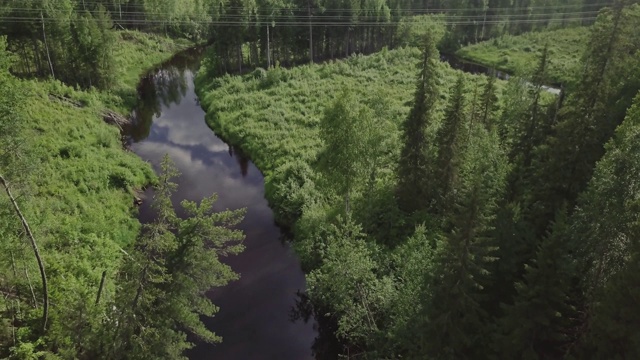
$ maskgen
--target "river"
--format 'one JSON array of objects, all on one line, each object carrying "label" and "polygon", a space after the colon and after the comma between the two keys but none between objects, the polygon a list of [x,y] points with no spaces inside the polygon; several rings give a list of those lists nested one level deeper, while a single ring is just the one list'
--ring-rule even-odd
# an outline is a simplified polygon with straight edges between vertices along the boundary
[{"label": "river", "polygon": [[[247,208],[247,214],[239,227],[246,234],[245,249],[241,254],[223,259],[241,278],[224,287],[212,289],[207,295],[220,310],[214,317],[204,319],[206,326],[224,339],[221,344],[208,344],[195,341],[196,346],[186,354],[190,359],[261,360],[271,359],[286,360],[331,359],[336,357],[337,346],[326,331],[318,334],[318,325],[312,318],[308,321],[293,320],[292,315],[298,300],[297,292],[305,290],[305,277],[295,253],[286,241],[280,228],[275,225],[273,214],[264,197],[264,179],[261,173],[246,156],[219,138],[205,123],[205,113],[199,104],[194,89],[194,75],[202,55],[202,50],[194,49],[177,54],[170,60],[154,69],[141,79],[138,88],[138,103],[133,115],[134,123],[123,131],[127,147],[158,170],[162,157],[168,153],[182,174],[176,181],[179,187],[172,200],[176,206],[183,199],[198,201],[214,193],[218,193],[217,210]],[[453,67],[467,72],[489,74],[508,80],[508,74],[493,71],[483,66],[442,56]],[[139,214],[140,221],[144,223],[153,221],[155,215],[150,206],[151,190],[146,190]],[[555,87],[546,89],[555,93]]]},{"label": "river", "polygon": [[[172,200],[176,205],[183,199],[198,201],[214,192],[220,196],[215,206],[217,210],[247,208],[245,219],[239,227],[246,234],[245,249],[242,254],[221,259],[240,274],[240,279],[224,287],[212,289],[207,295],[220,309],[216,316],[204,320],[207,327],[223,337],[223,342],[215,345],[197,342],[195,347],[186,354],[191,359],[263,359],[302,360],[314,358],[312,347],[317,334],[315,321],[291,321],[291,312],[296,304],[297,292],[305,290],[305,278],[297,258],[290,246],[284,241],[282,231],[275,225],[273,215],[264,197],[264,180],[261,173],[250,160],[218,138],[205,122],[205,114],[199,105],[194,89],[193,78],[201,55],[198,50],[192,50],[177,55],[142,78],[138,87],[139,103],[133,114],[134,124],[125,130],[125,138],[130,149],[143,159],[151,163],[157,171],[163,154],[169,154],[182,175],[177,181],[179,187]],[[153,221],[154,214],[150,207],[151,190],[147,190],[138,216],[142,223]]]}]

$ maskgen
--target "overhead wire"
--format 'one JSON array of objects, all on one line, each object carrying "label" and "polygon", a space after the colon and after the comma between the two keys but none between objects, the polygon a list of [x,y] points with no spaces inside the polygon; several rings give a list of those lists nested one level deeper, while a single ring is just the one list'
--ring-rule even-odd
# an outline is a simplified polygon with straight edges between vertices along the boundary
[{"label": "overhead wire", "polygon": [[[192,24],[236,26],[245,26],[267,21],[275,26],[379,26],[395,26],[397,23],[386,21],[385,14],[372,14],[368,11],[378,11],[382,9],[325,9],[319,14],[297,14],[291,13],[267,14],[261,14],[257,11],[250,11],[246,13],[233,13],[233,9],[247,9],[236,7],[225,7],[223,12],[210,19],[195,18],[171,18],[175,13],[144,11],[112,11],[112,19],[119,24],[126,25],[154,25],[170,23],[179,25],[184,24]],[[466,25],[502,23],[506,21],[512,24],[567,21],[586,21],[595,20],[599,10],[584,11],[586,7],[611,5],[611,2],[595,4],[573,4],[537,7],[473,9],[482,12],[475,15],[467,15],[458,13],[461,9],[448,8],[444,9],[406,9],[402,10],[415,14],[419,10],[442,12],[437,14],[438,20],[446,25]],[[42,17],[41,13],[47,10],[42,8],[28,8],[8,7],[3,9],[7,15],[0,17],[0,21],[7,23],[54,22],[61,20],[52,17]],[[547,12],[551,9],[566,9],[573,7],[580,7],[582,11],[569,11]],[[84,21],[80,18],[69,18],[62,20],[71,22]],[[492,13],[501,10],[508,10],[512,13],[504,14]],[[95,5],[104,3],[86,1],[84,5]],[[98,9],[86,10],[93,15],[98,14]],[[281,12],[292,11],[292,8],[278,8]],[[341,10],[345,11],[338,15],[327,13],[331,11],[336,12]],[[534,12],[533,9],[541,10],[545,12]],[[388,12],[396,12],[386,8]],[[267,9],[259,8],[260,12]],[[310,9],[301,9],[300,10],[310,11]]]},{"label": "overhead wire", "polygon": [[[467,12],[471,12],[484,13],[490,11],[498,11],[527,12],[528,15],[536,14],[535,10],[541,10],[546,11],[552,9],[562,9],[579,8],[583,9],[594,8],[612,5],[612,2],[603,2],[605,3],[555,5],[535,7],[485,8],[430,8],[388,9],[390,11],[397,13],[403,12],[408,13],[419,13],[424,12],[440,14]],[[302,8],[289,7],[285,6],[281,7],[257,7],[253,8],[249,7],[223,6],[222,8],[226,10],[247,10],[252,13],[259,11],[281,10],[300,11],[306,11],[310,9],[306,7]],[[375,7],[339,8],[311,8],[314,10],[320,10],[323,12],[349,12],[378,11],[384,8],[381,6]],[[122,14],[142,14],[147,15],[151,14],[160,15],[175,15],[176,11],[166,12],[155,11],[141,6],[142,11],[131,11],[129,10],[121,11]],[[3,10],[10,12],[16,11],[31,12],[39,12],[48,10],[43,8],[30,8],[8,7]],[[104,5],[104,3],[93,2],[91,3],[87,2],[84,4],[95,5]],[[536,13],[538,14],[551,14],[546,12]],[[124,6],[126,7],[133,6],[133,4]],[[118,10],[113,13],[120,13]],[[89,9],[90,12],[95,10]],[[80,3],[75,5],[82,5]],[[55,8],[50,10],[56,10]]]},{"label": "overhead wire", "polygon": [[[360,26],[377,27],[397,26],[397,23],[385,22],[370,22],[366,21],[352,22],[341,22],[334,19],[331,21],[267,21],[274,26],[338,26],[358,27]],[[177,25],[185,24],[217,25],[240,26],[248,26],[256,23],[233,20],[174,20],[169,23]],[[514,24],[573,21],[578,21],[595,20],[597,17],[567,17],[569,18],[551,19],[529,19],[510,21]],[[163,25],[169,22],[165,20],[144,20],[125,19],[117,20],[118,24],[129,25]],[[505,20],[469,21],[462,20],[460,21],[447,21],[442,23],[449,25],[467,25],[490,24],[496,24],[503,23]],[[12,23],[29,23],[35,21],[41,21],[40,18],[0,18],[0,20]],[[68,19],[64,21],[74,23],[84,21],[83,19]],[[46,20],[54,23],[55,19]]]}]

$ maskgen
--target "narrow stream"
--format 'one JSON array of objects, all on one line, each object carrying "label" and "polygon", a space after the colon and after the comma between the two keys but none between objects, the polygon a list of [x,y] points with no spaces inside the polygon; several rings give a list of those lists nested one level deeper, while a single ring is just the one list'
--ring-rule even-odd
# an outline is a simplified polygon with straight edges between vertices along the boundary
[{"label": "narrow stream", "polygon": [[[198,201],[214,193],[218,193],[217,210],[247,208],[246,216],[240,227],[246,233],[245,250],[242,254],[222,259],[242,277],[225,287],[212,289],[207,295],[220,309],[215,317],[205,319],[205,325],[223,338],[223,343],[215,345],[200,343],[186,354],[191,359],[263,359],[298,360],[313,359],[312,346],[317,335],[315,322],[291,321],[291,312],[296,303],[297,291],[305,289],[305,278],[294,251],[282,240],[281,230],[274,224],[273,214],[264,197],[264,180],[262,175],[250,160],[222,141],[205,123],[205,114],[199,105],[194,89],[193,77],[201,56],[199,50],[191,50],[177,55],[142,78],[138,88],[139,103],[134,113],[135,123],[124,132],[129,148],[143,159],[150,162],[156,170],[163,155],[168,153],[182,174],[177,180],[179,187],[173,199],[175,206],[183,199]],[[153,221],[154,214],[150,207],[151,192],[147,191],[139,216],[142,223]]]}]

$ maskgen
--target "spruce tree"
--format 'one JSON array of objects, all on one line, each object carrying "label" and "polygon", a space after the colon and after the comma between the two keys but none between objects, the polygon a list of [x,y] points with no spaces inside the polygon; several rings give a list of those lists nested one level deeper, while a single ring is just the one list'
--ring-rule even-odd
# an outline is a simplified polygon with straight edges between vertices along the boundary
[{"label": "spruce tree", "polygon": [[544,129],[545,119],[545,114],[541,106],[541,98],[543,91],[543,87],[546,82],[546,71],[548,64],[548,48],[545,46],[538,60],[538,64],[530,80],[530,87],[528,92],[529,102],[529,107],[526,115],[518,121],[516,125],[515,142],[511,150],[510,157],[511,161],[518,164],[519,171],[523,172],[530,167],[534,148],[540,144],[544,140],[543,136],[549,131]]},{"label": "spruce tree", "polygon": [[640,36],[636,30],[640,19],[637,15],[640,10],[638,6],[624,7],[624,1],[618,1],[612,9],[604,10],[599,16],[591,31],[591,36],[583,62],[585,63],[576,91],[565,103],[551,132],[552,134],[536,152],[532,162],[534,170],[527,203],[530,218],[538,236],[544,234],[556,211],[566,202],[571,213],[579,193],[584,190],[593,172],[594,166],[603,154],[604,144],[613,134],[614,130],[623,120],[625,111],[640,87],[634,79],[640,68],[639,46]]},{"label": "spruce tree", "polygon": [[489,236],[492,229],[497,202],[502,194],[506,169],[506,162],[495,133],[488,133],[480,123],[471,129],[474,135],[471,139],[460,168],[460,182],[455,194],[452,218],[453,229],[447,234],[442,251],[436,256],[437,268],[433,282],[428,288],[433,292],[423,315],[417,323],[416,331],[420,331],[415,357],[452,358],[483,358],[486,354],[488,342],[487,335],[487,314],[481,303],[485,295],[483,290],[489,281],[488,267],[495,259],[496,248]]},{"label": "spruce tree", "polygon": [[494,119],[497,108],[498,97],[496,95],[496,77],[492,76],[488,76],[484,89],[480,99],[480,114],[479,119],[482,123],[488,130],[492,129],[495,125],[494,123],[495,119]]},{"label": "spruce tree", "polygon": [[632,255],[626,262],[622,270],[613,276],[599,295],[598,300],[593,307],[593,313],[589,330],[584,339],[575,351],[576,358],[612,359],[616,360],[640,358],[640,333],[638,329],[640,325],[640,313],[638,305],[640,301],[640,250],[636,238]]},{"label": "spruce tree", "polygon": [[449,103],[447,107],[442,125],[437,134],[436,141],[438,151],[438,155],[435,166],[437,177],[437,187],[438,193],[436,197],[439,209],[444,212],[451,200],[452,193],[458,180],[458,171],[464,140],[464,134],[463,129],[465,117],[464,108],[465,104],[464,93],[465,88],[464,79],[464,75],[460,74],[451,92]]},{"label": "spruce tree", "polygon": [[606,146],[605,156],[597,165],[592,179],[585,193],[581,195],[573,219],[574,235],[573,239],[580,259],[580,272],[585,278],[585,291],[591,295],[603,288],[609,278],[623,267],[631,254],[632,243],[637,239],[636,225],[640,220],[639,208],[636,200],[640,194],[636,186],[638,173],[640,173],[640,94],[639,94],[621,126],[616,130],[616,134]]},{"label": "spruce tree", "polygon": [[438,54],[433,37],[429,32],[424,39],[422,58],[412,109],[403,125],[403,146],[400,157],[398,169],[398,188],[397,192],[399,205],[402,210],[409,212],[426,209],[430,204],[433,192],[432,185],[429,180],[431,178],[430,159],[429,151],[430,147],[429,141],[426,131],[433,121],[436,103],[439,96],[438,73],[437,68]]},{"label": "spruce tree", "polygon": [[504,307],[505,314],[498,323],[498,332],[495,337],[494,350],[504,358],[521,359],[562,358],[574,340],[572,333],[575,325],[576,311],[571,302],[571,282],[576,274],[567,241],[567,223],[565,211],[561,211],[556,219],[552,233],[545,238],[536,253],[535,258],[526,265],[524,279],[516,283],[517,294],[513,304]]},{"label": "spruce tree", "polygon": [[186,218],[177,217],[170,197],[178,186],[170,180],[179,174],[166,155],[162,163],[162,173],[155,193],[153,205],[157,213],[156,221],[144,227],[142,233],[132,249],[127,252],[119,278],[116,298],[104,327],[103,343],[96,349],[91,349],[89,357],[109,359],[146,359],[150,358],[181,359],[184,351],[192,346],[185,335],[185,329],[201,340],[213,343],[221,341],[220,337],[206,328],[200,320],[200,316],[213,316],[218,309],[202,294],[216,286],[221,286],[238,277],[229,266],[220,262],[220,256],[239,253],[243,248],[240,242],[245,238],[241,231],[231,229],[243,219],[244,210],[216,212],[211,210],[216,196],[203,199],[199,204],[188,201],[181,202],[187,214]]}]

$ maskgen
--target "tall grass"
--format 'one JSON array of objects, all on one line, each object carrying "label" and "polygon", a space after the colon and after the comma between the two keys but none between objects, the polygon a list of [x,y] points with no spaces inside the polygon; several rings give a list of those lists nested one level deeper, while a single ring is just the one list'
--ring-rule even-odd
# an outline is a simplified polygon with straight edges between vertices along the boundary
[{"label": "tall grass", "polygon": [[548,46],[549,65],[548,76],[553,83],[568,83],[579,64],[587,43],[589,27],[577,27],[557,30],[526,33],[518,36],[506,35],[460,49],[456,54],[461,58],[515,74],[525,73],[535,67],[538,56],[544,47]]}]

